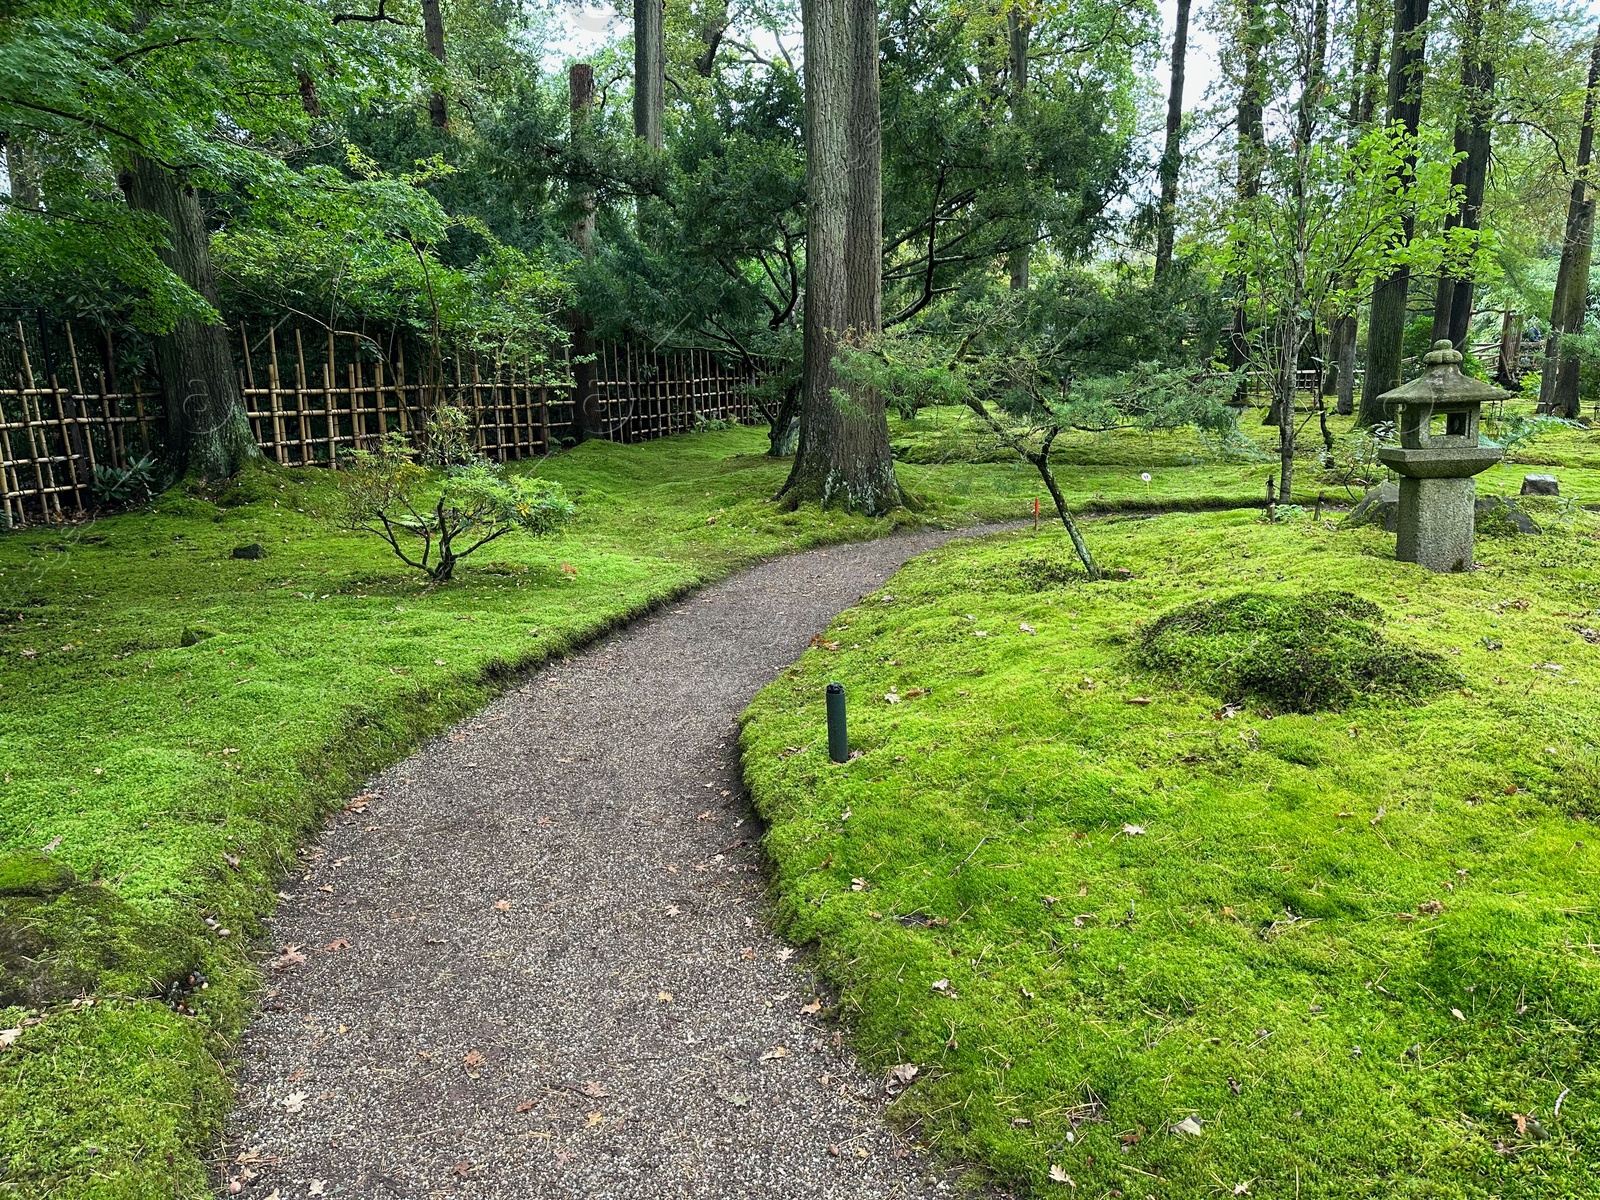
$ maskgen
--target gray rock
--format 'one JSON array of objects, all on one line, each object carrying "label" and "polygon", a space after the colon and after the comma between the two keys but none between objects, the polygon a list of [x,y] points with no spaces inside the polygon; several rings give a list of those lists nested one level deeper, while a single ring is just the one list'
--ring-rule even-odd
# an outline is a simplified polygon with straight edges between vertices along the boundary
[{"label": "gray rock", "polygon": [[1521,488],[1521,495],[1559,496],[1559,481],[1553,475],[1543,474],[1529,474],[1524,476]]},{"label": "gray rock", "polygon": [[1512,536],[1522,534],[1538,534],[1542,532],[1540,526],[1514,501],[1504,497],[1486,496],[1477,498],[1474,504],[1474,523],[1476,531],[1486,536]]},{"label": "gray rock", "polygon": [[232,552],[233,559],[252,560],[260,560],[266,558],[266,552],[263,546],[257,542],[236,547]]},{"label": "gray rock", "polygon": [[1386,532],[1395,532],[1397,528],[1399,501],[1398,485],[1391,481],[1369,490],[1354,507],[1345,519],[1345,524],[1350,527],[1372,524],[1380,525]]}]

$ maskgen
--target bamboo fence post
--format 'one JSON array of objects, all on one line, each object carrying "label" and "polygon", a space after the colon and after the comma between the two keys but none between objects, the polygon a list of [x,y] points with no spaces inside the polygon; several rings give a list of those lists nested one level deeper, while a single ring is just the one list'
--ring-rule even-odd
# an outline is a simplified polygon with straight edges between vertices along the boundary
[{"label": "bamboo fence post", "polygon": [[[81,370],[77,354],[71,323],[66,321],[65,328],[73,371],[74,390],[68,395],[68,404],[73,422],[72,451],[84,461],[88,471],[88,480],[92,482],[98,465],[94,451],[92,435],[87,424],[87,398],[83,388]],[[84,511],[80,496],[79,511]]]},{"label": "bamboo fence post", "polygon": [[38,414],[38,434],[34,428],[34,418],[30,415],[28,394],[36,389],[22,323],[19,318],[16,324],[25,381],[22,401],[23,417],[38,486],[41,511],[48,518],[53,507],[56,516],[61,515],[59,498],[55,490],[56,484],[53,464],[48,457],[48,445],[42,407],[35,396],[35,404]]},{"label": "bamboo fence post", "polygon": [[335,348],[333,331],[331,325],[326,329],[326,360],[323,366],[325,423],[328,435],[328,459],[330,468],[338,470],[337,450],[340,439],[338,427],[338,416],[335,406]]},{"label": "bamboo fence post", "polygon": [[296,373],[295,402],[301,450],[301,465],[308,465],[314,460],[310,437],[305,364],[301,331],[297,325],[295,330],[296,352]]},{"label": "bamboo fence post", "polygon": [[263,423],[263,418],[256,415],[260,408],[255,403],[256,385],[247,329],[245,322],[241,317],[239,324],[241,347],[244,364],[244,391],[246,412],[258,445],[267,440],[267,431]]},{"label": "bamboo fence post", "polygon": [[[9,423],[3,403],[4,392],[0,392],[0,497],[9,526],[19,527],[25,524],[22,503],[21,483],[17,473],[9,433]],[[17,500],[15,511],[12,504],[13,483]]]},{"label": "bamboo fence post", "polygon": [[287,465],[286,424],[283,417],[281,395],[281,369],[278,356],[274,325],[269,330],[269,407],[272,415],[274,455],[279,465]]},{"label": "bamboo fence post", "polygon": [[409,407],[406,400],[407,389],[404,350],[404,338],[397,335],[394,340],[396,348],[396,362],[397,384],[395,388],[400,421],[400,430],[404,433],[409,433],[412,427],[409,417]]}]

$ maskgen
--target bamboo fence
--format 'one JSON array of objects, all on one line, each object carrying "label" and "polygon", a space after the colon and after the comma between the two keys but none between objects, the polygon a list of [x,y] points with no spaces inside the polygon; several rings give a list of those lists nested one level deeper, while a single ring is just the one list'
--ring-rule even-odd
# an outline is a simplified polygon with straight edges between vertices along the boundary
[{"label": "bamboo fence", "polygon": [[[751,373],[731,368],[707,350],[652,351],[633,345],[597,346],[586,397],[575,396],[568,362],[539,373],[530,362],[510,362],[471,352],[453,353],[441,362],[398,335],[381,344],[365,334],[320,332],[313,337],[277,324],[254,342],[240,323],[238,367],[247,416],[263,453],[283,466],[337,466],[350,450],[374,447],[390,431],[416,437],[435,404],[450,404],[467,413],[484,456],[501,462],[540,456],[576,439],[575,410],[582,399],[589,436],[633,444],[693,429],[707,422],[752,422]],[[96,471],[126,469],[138,456],[159,453],[164,420],[158,386],[147,382],[118,390],[108,336],[102,360],[85,376],[73,327],[64,326],[71,378],[39,369],[21,321],[15,323],[15,377],[0,388],[0,527],[80,517],[94,507]]]}]

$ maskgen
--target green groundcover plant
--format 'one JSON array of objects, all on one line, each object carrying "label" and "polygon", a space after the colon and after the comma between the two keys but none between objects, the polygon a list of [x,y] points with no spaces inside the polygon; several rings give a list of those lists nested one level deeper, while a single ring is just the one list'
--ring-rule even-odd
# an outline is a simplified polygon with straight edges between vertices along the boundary
[{"label": "green groundcover plant", "polygon": [[[1058,531],[955,544],[915,561],[849,612],[747,710],[742,737],[747,781],[766,820],[781,923],[789,938],[814,944],[869,1069],[919,1068],[893,1110],[942,1155],[978,1164],[1022,1194],[1110,1197],[1577,1198],[1600,1193],[1600,915],[1596,908],[1600,759],[1590,716],[1600,698],[1600,546],[1589,533],[1479,540],[1483,570],[1444,578],[1393,560],[1392,535],[1234,513],[1115,520],[1094,530],[1102,561],[1131,574],[1090,583]],[[1279,630],[1297,618],[1323,646],[1345,620],[1346,651],[1404,648],[1429,669],[1424,689],[1349,688],[1334,710],[1291,713],[1216,672],[1246,625]],[[835,679],[848,691],[854,761],[829,763],[822,719],[822,687]],[[1142,665],[1141,646],[1162,643],[1181,625],[1188,615],[1188,661]]]}]

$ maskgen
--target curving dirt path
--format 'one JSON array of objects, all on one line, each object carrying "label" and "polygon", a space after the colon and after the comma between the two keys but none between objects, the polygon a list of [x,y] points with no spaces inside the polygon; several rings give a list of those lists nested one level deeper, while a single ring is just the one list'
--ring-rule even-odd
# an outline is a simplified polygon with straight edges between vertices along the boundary
[{"label": "curving dirt path", "polygon": [[275,920],[274,945],[299,947],[306,961],[271,972],[261,1011],[243,1042],[225,1169],[249,1197],[423,1197],[882,1198],[933,1195],[949,1189],[883,1122],[878,1082],[864,1077],[834,1028],[802,1010],[817,992],[811,972],[765,928],[758,826],[739,783],[735,719],[754,693],[797,657],[817,630],[914,555],[959,534],[928,531],[773,560],[688,598],[539,673],[371,784],[372,800],[336,820]]}]

